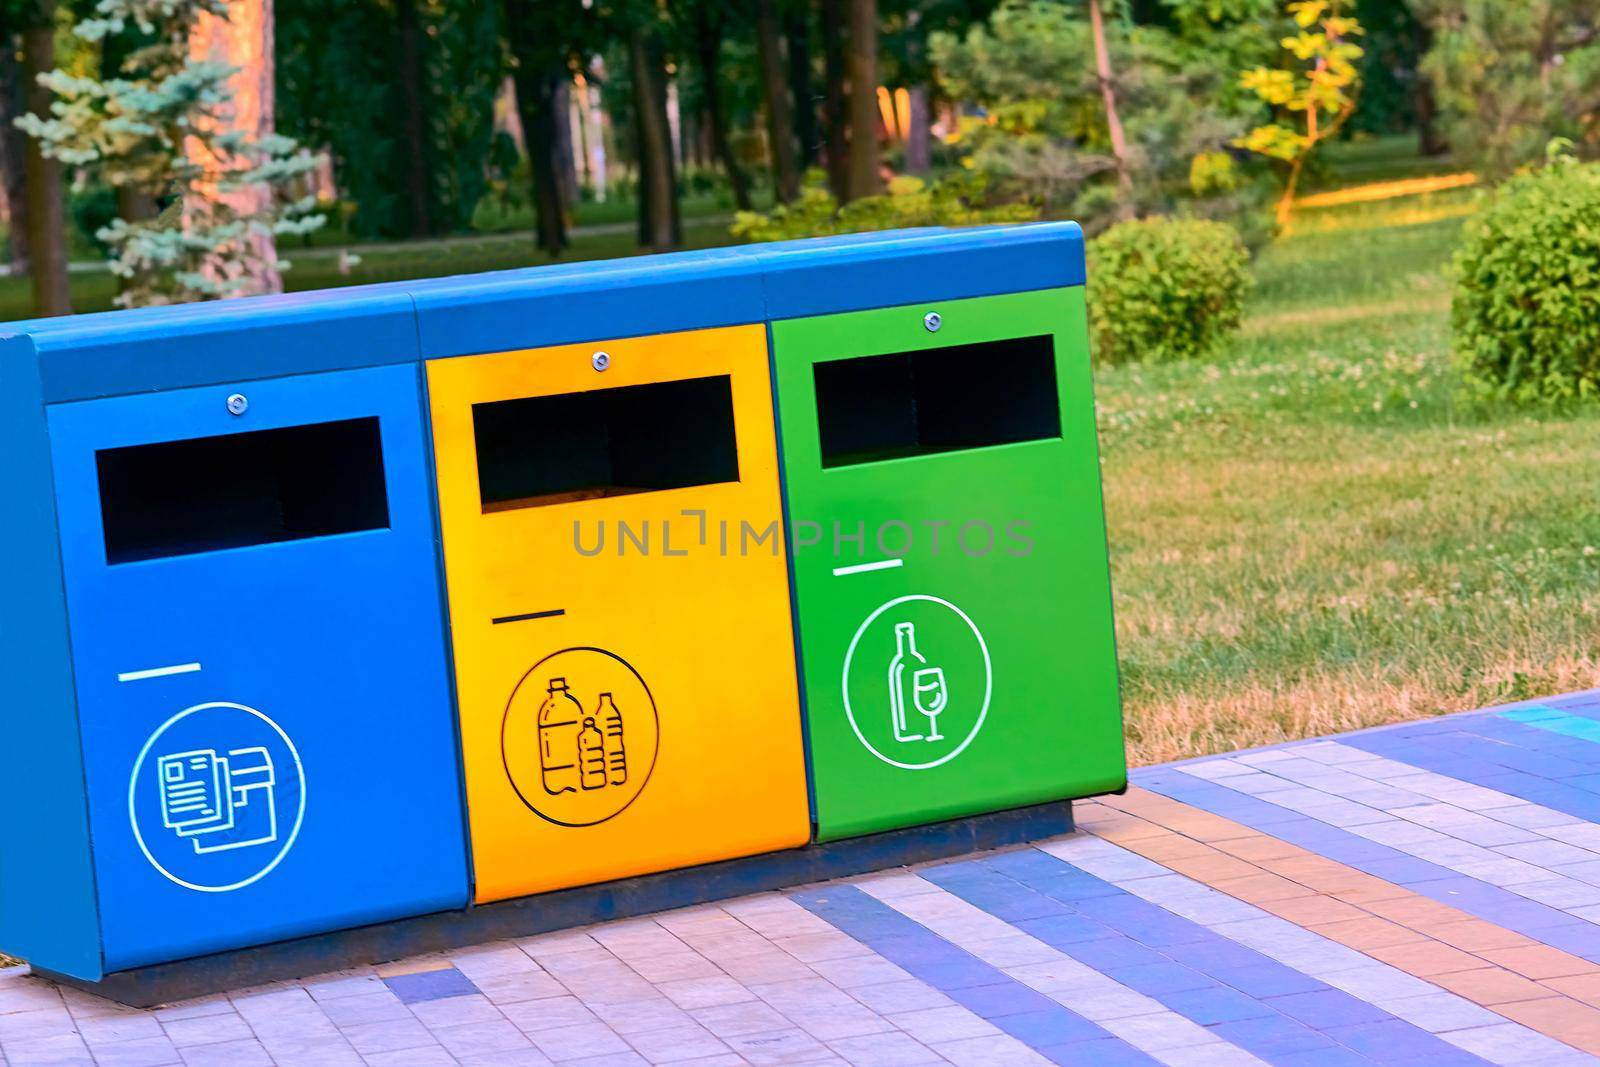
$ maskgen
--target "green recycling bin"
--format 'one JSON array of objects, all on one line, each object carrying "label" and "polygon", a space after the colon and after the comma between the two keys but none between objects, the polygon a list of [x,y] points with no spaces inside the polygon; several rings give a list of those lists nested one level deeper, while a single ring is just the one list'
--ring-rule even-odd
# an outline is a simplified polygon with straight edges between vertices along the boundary
[{"label": "green recycling bin", "polygon": [[1124,788],[1126,772],[1083,289],[1081,285],[776,321],[772,333],[817,838],[830,840]]}]

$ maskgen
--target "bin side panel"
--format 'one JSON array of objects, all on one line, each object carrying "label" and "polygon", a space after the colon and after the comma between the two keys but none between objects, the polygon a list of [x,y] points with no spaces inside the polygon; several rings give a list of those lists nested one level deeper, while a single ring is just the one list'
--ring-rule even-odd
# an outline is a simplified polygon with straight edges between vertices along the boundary
[{"label": "bin side panel", "polygon": [[7,712],[0,715],[0,749],[9,755],[0,780],[0,918],[0,950],[46,968],[90,981],[101,977],[99,929],[79,733],[47,431],[33,346],[26,337],[0,340],[0,443],[7,518],[0,525],[0,545],[6,565],[0,568],[0,669],[7,682]]},{"label": "bin side panel", "polygon": [[[794,524],[817,524],[813,545],[797,547],[793,566],[819,838],[828,839],[1117,789],[1125,784],[1126,771],[1082,288],[1071,288],[774,323],[774,337],[788,502]],[[1054,354],[1060,436],[823,466],[815,365],[836,360],[1029,337],[1048,337]],[[1005,367],[973,359],[974,376],[1009,373]],[[943,314],[939,333],[923,327],[925,309]]]},{"label": "bin side panel", "polygon": [[[590,362],[599,343],[429,361],[428,375],[478,901],[492,900],[803,845],[809,830],[765,332],[759,325],[602,342],[612,359],[602,374]],[[594,478],[617,477],[607,488],[500,506],[485,505],[483,492],[504,474],[486,473],[475,444],[475,404],[492,420],[498,403],[532,396],[560,398],[549,407],[522,409],[520,426],[563,426],[528,463],[578,463]],[[627,471],[659,455],[690,465],[702,425],[730,415],[737,444],[737,479],[630,492]],[[687,423],[643,407],[653,386],[688,382],[727,400],[693,411]],[[626,392],[640,400],[627,416],[654,425],[641,456],[627,422],[599,408],[599,396]],[[590,715],[606,736],[592,735],[605,765],[579,759]],[[607,433],[614,466],[602,470]],[[606,433],[586,433],[604,418]],[[690,395],[668,392],[674,405]]]},{"label": "bin side panel", "polygon": [[[464,826],[444,641],[417,363],[60,405],[50,408],[94,838],[109,971],[463,906],[468,895]],[[220,548],[182,543],[158,556],[108,564],[97,451],[181,440],[216,442],[243,433],[352,423],[381,438],[382,504],[362,529]],[[285,509],[309,509],[320,470],[346,471],[331,446],[281,468]],[[225,494],[236,489],[208,468],[177,463],[168,472],[190,494]],[[328,485],[336,501],[371,493],[375,480],[341,475]],[[230,415],[224,400],[235,389],[250,400],[244,417]],[[255,501],[246,494],[233,506],[250,512]]]}]

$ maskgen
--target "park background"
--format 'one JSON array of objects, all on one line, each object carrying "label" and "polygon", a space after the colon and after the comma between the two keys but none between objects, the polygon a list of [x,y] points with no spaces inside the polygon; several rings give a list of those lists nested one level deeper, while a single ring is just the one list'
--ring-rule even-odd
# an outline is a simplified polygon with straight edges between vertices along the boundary
[{"label": "park background", "polygon": [[1148,763],[1594,686],[1600,529],[1594,494],[1600,465],[1600,181],[1588,159],[1600,151],[1600,0],[746,0],[6,0],[0,10],[0,189],[5,221],[3,319],[450,274],[895,226],[1073,218],[1088,232],[1097,393],[1127,727],[1133,762]]}]

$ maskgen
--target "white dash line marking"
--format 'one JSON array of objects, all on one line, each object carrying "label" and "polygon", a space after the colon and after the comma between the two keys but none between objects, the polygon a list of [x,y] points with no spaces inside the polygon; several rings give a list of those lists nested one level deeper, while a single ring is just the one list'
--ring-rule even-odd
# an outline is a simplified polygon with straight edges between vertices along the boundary
[{"label": "white dash line marking", "polygon": [[832,570],[833,576],[839,576],[902,567],[904,562],[904,558],[892,558],[884,560],[847,566],[837,567]]},{"label": "white dash line marking", "polygon": [[201,671],[201,664],[197,662],[119,673],[117,677],[119,682],[129,682],[196,672]]}]

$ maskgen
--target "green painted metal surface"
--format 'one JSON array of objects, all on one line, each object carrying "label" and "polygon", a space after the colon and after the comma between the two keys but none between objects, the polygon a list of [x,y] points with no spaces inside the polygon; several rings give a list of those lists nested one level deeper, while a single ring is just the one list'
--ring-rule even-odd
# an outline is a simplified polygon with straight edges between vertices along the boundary
[{"label": "green painted metal surface", "polygon": [[1068,288],[784,321],[771,327],[818,839],[826,840],[1124,788],[1126,773],[1083,290]]}]

